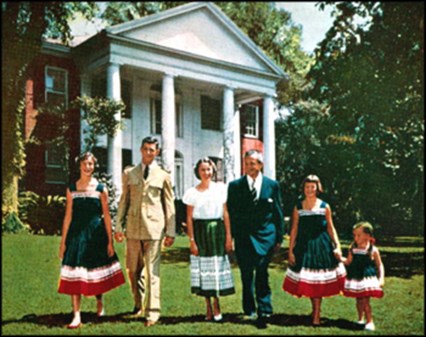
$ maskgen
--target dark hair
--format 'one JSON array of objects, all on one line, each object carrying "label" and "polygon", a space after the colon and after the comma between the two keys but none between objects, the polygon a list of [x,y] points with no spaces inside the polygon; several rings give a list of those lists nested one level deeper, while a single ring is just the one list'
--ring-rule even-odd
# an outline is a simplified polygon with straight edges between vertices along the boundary
[{"label": "dark hair", "polygon": [[[352,228],[354,230],[362,227],[363,233],[369,234],[371,236],[370,241],[370,246],[368,250],[368,252],[371,258],[372,258],[372,246],[374,245],[375,241],[375,239],[373,235],[374,229],[371,223],[370,223],[366,221],[362,221],[355,224]],[[357,246],[355,242],[353,242],[350,247],[350,249]]]},{"label": "dark hair", "polygon": [[263,154],[259,151],[255,149],[250,149],[252,150],[249,150],[245,153],[244,158],[248,157],[252,157],[251,156],[258,160],[258,162],[263,164],[264,160],[263,158]]},{"label": "dark hair", "polygon": [[142,148],[145,143],[150,144],[156,144],[156,148],[158,149],[159,147],[159,143],[157,139],[153,137],[150,136],[146,137],[142,140],[141,146]]},{"label": "dark hair", "polygon": [[75,161],[78,166],[81,162],[86,160],[91,157],[93,160],[96,166],[98,161],[97,159],[92,152],[88,151],[81,153],[80,155],[75,158]]},{"label": "dark hair", "polygon": [[308,175],[302,182],[300,188],[303,195],[304,195],[304,188],[306,183],[315,183],[317,187],[317,193],[316,191],[317,196],[318,194],[323,192],[323,190],[321,182],[318,176],[311,174],[312,175]]},{"label": "dark hair", "polygon": [[217,169],[215,163],[209,157],[205,157],[203,158],[198,160],[195,166],[194,167],[194,173],[197,178],[197,179],[201,180],[201,178],[198,171],[199,171],[199,167],[204,163],[207,163],[212,167],[213,171],[213,176],[215,176],[217,171]]}]

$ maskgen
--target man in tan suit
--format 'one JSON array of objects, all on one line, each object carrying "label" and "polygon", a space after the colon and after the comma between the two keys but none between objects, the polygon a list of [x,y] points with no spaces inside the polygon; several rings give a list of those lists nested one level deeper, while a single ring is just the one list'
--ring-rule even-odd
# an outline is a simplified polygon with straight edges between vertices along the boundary
[{"label": "man in tan suit", "polygon": [[173,244],[175,235],[175,216],[174,197],[170,175],[156,163],[155,158],[159,152],[159,145],[157,139],[150,137],[145,137],[142,142],[141,148],[142,162],[136,166],[125,169],[122,178],[122,193],[118,206],[115,236],[116,241],[122,242],[125,236],[127,240],[126,251],[126,264],[132,292],[134,299],[134,307],[133,314],[140,315],[145,312],[146,321],[144,326],[152,326],[157,322],[160,316],[160,267],[161,243],[164,237],[164,246],[168,247]]}]

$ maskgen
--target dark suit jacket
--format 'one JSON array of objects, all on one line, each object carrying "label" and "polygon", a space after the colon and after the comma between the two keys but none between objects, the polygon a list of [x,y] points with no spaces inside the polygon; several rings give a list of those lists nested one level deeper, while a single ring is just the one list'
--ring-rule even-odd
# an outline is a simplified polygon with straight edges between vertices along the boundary
[{"label": "dark suit jacket", "polygon": [[258,202],[254,204],[251,197],[246,175],[229,183],[227,205],[230,217],[231,225],[231,230],[235,245],[235,249],[241,251],[251,245],[259,255],[266,255],[275,245],[283,241],[284,227],[280,187],[278,182],[267,177],[263,176],[262,185]]}]

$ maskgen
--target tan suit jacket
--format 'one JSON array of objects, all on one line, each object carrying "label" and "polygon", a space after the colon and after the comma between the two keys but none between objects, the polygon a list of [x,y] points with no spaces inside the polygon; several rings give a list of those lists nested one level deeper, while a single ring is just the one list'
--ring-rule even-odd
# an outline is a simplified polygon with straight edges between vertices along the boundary
[{"label": "tan suit jacket", "polygon": [[142,165],[140,164],[134,167],[126,168],[122,176],[122,193],[118,206],[116,226],[115,232],[121,232],[125,231],[127,239],[148,240],[161,240],[165,236],[175,237],[175,216],[174,195],[172,187],[170,175],[157,164],[154,161],[150,166],[150,174],[145,182],[143,176]]}]

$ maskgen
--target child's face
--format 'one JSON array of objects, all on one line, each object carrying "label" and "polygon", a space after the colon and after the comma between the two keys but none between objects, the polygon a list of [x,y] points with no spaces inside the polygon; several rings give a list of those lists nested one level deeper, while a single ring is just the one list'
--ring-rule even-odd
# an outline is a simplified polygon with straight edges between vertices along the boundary
[{"label": "child's face", "polygon": [[88,157],[87,159],[80,162],[80,170],[81,174],[87,176],[91,176],[93,172],[95,167],[95,163],[92,157]]},{"label": "child's face", "polygon": [[357,245],[364,245],[369,242],[370,238],[370,234],[364,232],[362,227],[356,228],[358,229],[353,230],[353,234],[354,240]]},{"label": "child's face", "polygon": [[317,184],[314,182],[306,182],[304,186],[304,192],[306,197],[313,197],[317,195]]}]

